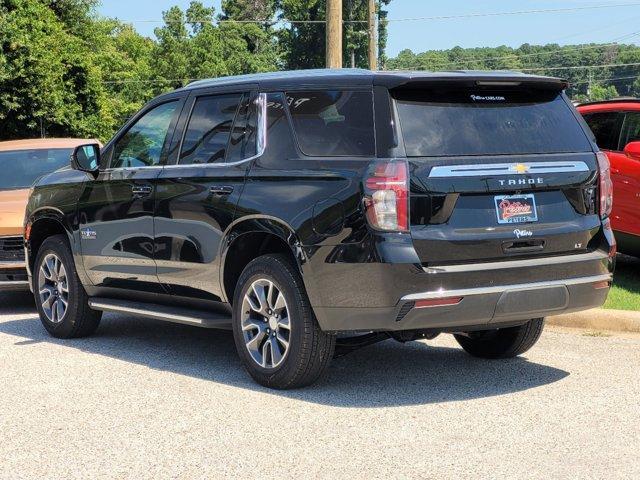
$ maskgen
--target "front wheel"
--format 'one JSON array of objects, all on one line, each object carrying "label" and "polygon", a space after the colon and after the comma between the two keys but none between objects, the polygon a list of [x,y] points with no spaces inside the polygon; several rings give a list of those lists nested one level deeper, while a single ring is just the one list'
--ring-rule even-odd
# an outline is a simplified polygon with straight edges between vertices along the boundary
[{"label": "front wheel", "polygon": [[46,239],[38,250],[34,264],[34,280],[33,287],[36,304],[41,321],[47,331],[53,336],[59,338],[73,338],[87,336],[93,333],[100,323],[101,313],[90,309],[88,303],[88,297],[78,277],[72,255],[65,236],[57,235]]},{"label": "front wheel", "polygon": [[508,358],[517,356],[529,350],[539,339],[543,330],[544,324],[544,318],[534,319],[522,325],[514,327],[474,332],[470,332],[465,334],[455,334],[454,336],[457,341],[466,352],[476,357],[491,359]]},{"label": "front wheel", "polygon": [[233,306],[233,332],[237,351],[248,373],[260,384],[271,388],[282,389],[298,388],[312,384],[325,372],[333,355],[335,346],[335,336],[325,333],[320,329],[306,294],[300,274],[289,259],[283,255],[265,255],[250,262],[239,278],[235,292]]}]

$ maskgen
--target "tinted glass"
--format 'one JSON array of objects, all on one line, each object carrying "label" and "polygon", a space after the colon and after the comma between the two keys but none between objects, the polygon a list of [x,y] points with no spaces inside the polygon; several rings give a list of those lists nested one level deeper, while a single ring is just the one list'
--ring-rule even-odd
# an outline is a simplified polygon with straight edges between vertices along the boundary
[{"label": "tinted glass", "polygon": [[640,141],[640,113],[627,113],[625,116],[624,124],[622,129],[621,146],[622,150],[629,143],[635,141]]},{"label": "tinted glass", "polygon": [[405,91],[395,94],[407,156],[448,156],[553,153],[591,151],[590,142],[570,108],[565,102],[560,93],[523,90],[497,91],[459,90],[419,91]]},{"label": "tinted glass", "polygon": [[119,139],[115,145],[111,164],[111,168],[154,166],[160,164],[162,151],[170,125],[178,105],[177,100],[157,106],[142,117]]},{"label": "tinted glass", "polygon": [[303,153],[310,156],[372,156],[375,152],[372,93],[368,92],[336,91],[309,91],[305,92],[287,92],[287,98],[299,146]]},{"label": "tinted glass", "polygon": [[181,164],[204,164],[224,161],[230,137],[231,129],[242,95],[237,93],[229,95],[224,95],[200,97],[196,100],[184,137],[179,162]]},{"label": "tinted glass", "polygon": [[597,145],[602,149],[613,150],[618,150],[618,142],[620,134],[620,123],[621,114],[617,112],[590,113],[583,116],[595,136]]},{"label": "tinted glass", "polygon": [[0,152],[0,171],[2,171],[2,175],[0,175],[0,189],[5,189],[28,188],[41,176],[52,172],[62,167],[70,166],[70,159],[73,149],[35,149],[31,150],[24,150]]},{"label": "tinted glass", "polygon": [[226,159],[227,162],[236,162],[252,156],[256,154],[256,123],[257,115],[255,102],[251,98],[249,94],[245,94],[240,102],[229,140]]}]

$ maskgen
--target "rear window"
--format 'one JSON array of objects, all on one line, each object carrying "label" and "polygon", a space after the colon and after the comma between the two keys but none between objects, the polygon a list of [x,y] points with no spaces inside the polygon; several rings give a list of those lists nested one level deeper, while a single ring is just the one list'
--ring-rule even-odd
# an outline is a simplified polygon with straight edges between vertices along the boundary
[{"label": "rear window", "polygon": [[436,156],[493,155],[559,153],[590,151],[591,146],[586,135],[560,93],[534,90],[486,91],[460,89],[456,90],[404,91],[394,93],[407,157]]},{"label": "rear window", "polygon": [[373,156],[375,151],[373,119],[373,101],[371,92],[353,91],[297,91],[287,93],[287,100],[299,146],[304,154],[310,156]]}]

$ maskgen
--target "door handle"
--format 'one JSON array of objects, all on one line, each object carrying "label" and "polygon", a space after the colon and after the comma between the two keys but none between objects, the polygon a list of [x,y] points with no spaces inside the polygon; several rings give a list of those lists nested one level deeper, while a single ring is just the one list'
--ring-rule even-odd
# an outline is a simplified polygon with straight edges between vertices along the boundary
[{"label": "door handle", "polygon": [[213,186],[209,188],[209,192],[214,195],[220,196],[224,196],[229,195],[233,192],[234,188],[233,186]]},{"label": "door handle", "polygon": [[134,185],[132,188],[132,194],[135,196],[146,196],[152,193],[152,187],[149,185]]}]

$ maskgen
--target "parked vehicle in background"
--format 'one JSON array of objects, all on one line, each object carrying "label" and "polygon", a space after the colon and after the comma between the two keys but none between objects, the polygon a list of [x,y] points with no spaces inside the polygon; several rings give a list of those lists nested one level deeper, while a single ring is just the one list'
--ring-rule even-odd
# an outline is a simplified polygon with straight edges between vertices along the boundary
[{"label": "parked vehicle in background", "polygon": [[339,347],[352,348],[390,336],[403,342],[450,332],[470,355],[485,358],[509,358],[526,352],[540,338],[545,316],[602,306],[609,291],[615,246],[607,219],[612,199],[608,163],[564,93],[566,83],[558,79],[514,73],[319,71],[262,74],[201,81],[151,100],[101,151],[94,145],[78,146],[71,160],[74,168],[44,176],[33,189],[26,212],[28,265],[41,322],[54,337],[67,338],[93,334],[104,311],[122,312],[204,327],[232,328],[237,350],[246,370],[261,384],[278,389],[312,384],[327,368],[340,333]]},{"label": "parked vehicle in background", "polygon": [[31,139],[0,142],[0,290],[28,289],[28,279],[25,262],[23,235],[25,210],[31,186],[39,177],[63,167],[69,167],[71,155],[75,147],[96,140],[78,139]]},{"label": "parked vehicle in background", "polygon": [[611,176],[613,184],[614,196],[611,223],[618,245],[618,250],[623,253],[640,257],[640,99],[622,98],[613,100],[581,104],[577,108],[591,129],[600,148],[607,155],[611,165]]}]

